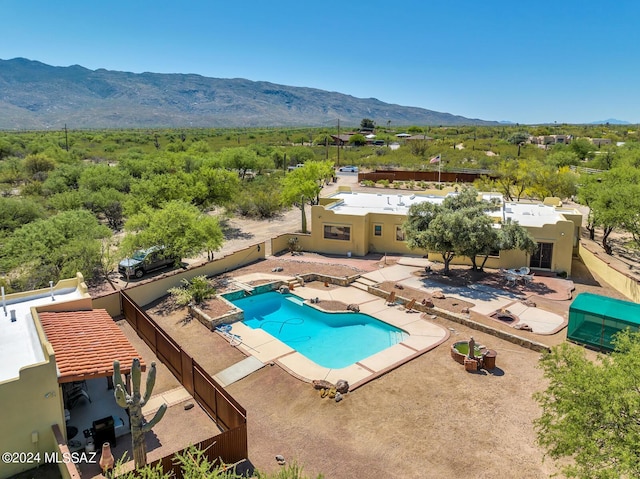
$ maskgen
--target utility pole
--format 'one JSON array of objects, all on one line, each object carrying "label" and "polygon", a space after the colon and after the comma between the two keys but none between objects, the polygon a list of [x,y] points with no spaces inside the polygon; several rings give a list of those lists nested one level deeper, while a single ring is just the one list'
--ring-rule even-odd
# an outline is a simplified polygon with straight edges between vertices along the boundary
[{"label": "utility pole", "polygon": [[64,127],[65,133],[65,148],[68,153],[69,150],[68,137],[68,133],[67,126],[65,123]]},{"label": "utility pole", "polygon": [[328,134],[325,134],[325,160],[328,160],[329,158],[328,138]]},{"label": "utility pole", "polygon": [[340,121],[338,117],[338,145],[337,164],[338,168],[340,165],[340,150],[342,142],[341,138],[340,137]]}]

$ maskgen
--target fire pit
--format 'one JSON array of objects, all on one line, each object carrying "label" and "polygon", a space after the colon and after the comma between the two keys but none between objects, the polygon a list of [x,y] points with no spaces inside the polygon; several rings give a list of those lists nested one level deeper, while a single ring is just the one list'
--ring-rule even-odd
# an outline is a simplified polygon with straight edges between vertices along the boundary
[{"label": "fire pit", "polygon": [[501,321],[507,323],[513,323],[518,321],[520,319],[516,315],[505,309],[502,309],[491,314],[490,317]]}]

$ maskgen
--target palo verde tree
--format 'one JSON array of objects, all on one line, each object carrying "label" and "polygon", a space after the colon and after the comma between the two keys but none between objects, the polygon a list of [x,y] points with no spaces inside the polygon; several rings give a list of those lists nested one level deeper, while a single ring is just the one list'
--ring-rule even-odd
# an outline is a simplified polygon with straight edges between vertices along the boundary
[{"label": "palo verde tree", "polygon": [[640,391],[638,375],[640,368],[640,333],[632,333],[627,330],[617,334],[614,342],[615,350],[610,356],[600,356],[595,360],[588,359],[583,349],[567,343],[554,347],[551,352],[544,355],[540,364],[549,383],[547,389],[534,395],[542,410],[542,416],[535,421],[538,443],[544,447],[551,458],[561,461],[561,469],[567,477],[589,479],[640,478]]},{"label": "palo verde tree", "polygon": [[305,210],[305,204],[315,205],[319,203],[319,198],[320,192],[324,184],[333,174],[332,162],[328,161],[317,162],[315,161],[308,161],[303,167],[297,168],[287,174],[282,180],[282,200],[284,205],[291,206],[295,206],[301,208],[301,229],[302,233],[307,233],[307,222]]}]

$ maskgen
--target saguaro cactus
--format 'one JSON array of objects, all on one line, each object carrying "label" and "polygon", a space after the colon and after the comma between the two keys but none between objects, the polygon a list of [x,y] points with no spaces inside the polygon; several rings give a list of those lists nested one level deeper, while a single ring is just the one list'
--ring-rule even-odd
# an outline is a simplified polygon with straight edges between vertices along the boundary
[{"label": "saguaro cactus", "polygon": [[114,393],[115,399],[118,405],[129,410],[129,416],[131,427],[133,454],[135,467],[139,468],[146,465],[146,444],[144,438],[145,433],[150,430],[161,420],[167,408],[166,404],[162,404],[151,421],[146,422],[142,413],[142,408],[151,396],[155,382],[156,372],[155,362],[151,362],[151,367],[147,375],[146,390],[143,397],[141,397],[140,389],[141,377],[141,366],[139,358],[134,358],[131,369],[132,389],[132,394],[128,394],[122,380],[119,361],[114,361],[114,369],[113,380],[115,388]]}]

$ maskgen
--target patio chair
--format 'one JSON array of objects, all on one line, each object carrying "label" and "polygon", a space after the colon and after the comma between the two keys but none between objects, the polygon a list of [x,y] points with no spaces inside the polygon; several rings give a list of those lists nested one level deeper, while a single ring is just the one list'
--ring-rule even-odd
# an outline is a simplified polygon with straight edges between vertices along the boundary
[{"label": "patio chair", "polygon": [[406,304],[405,303],[405,308],[406,312],[413,312],[413,309],[416,303],[416,298],[412,299]]},{"label": "patio chair", "polygon": [[533,272],[532,274],[523,274],[521,277],[522,281],[526,284],[531,284],[529,283],[533,282],[534,276]]},{"label": "patio chair", "polygon": [[506,275],[505,276],[505,280],[506,284],[511,286],[515,286],[518,280],[518,276],[512,274],[508,274]]},{"label": "patio chair", "polygon": [[395,291],[392,291],[389,296],[386,304],[389,306],[394,306],[396,302],[396,295]]},{"label": "patio chair", "polygon": [[523,275],[528,275],[530,272],[530,268],[528,267],[522,267],[517,270],[518,274]]}]

